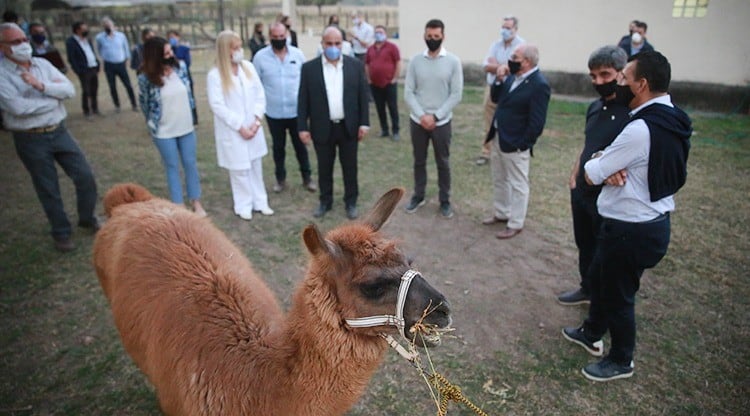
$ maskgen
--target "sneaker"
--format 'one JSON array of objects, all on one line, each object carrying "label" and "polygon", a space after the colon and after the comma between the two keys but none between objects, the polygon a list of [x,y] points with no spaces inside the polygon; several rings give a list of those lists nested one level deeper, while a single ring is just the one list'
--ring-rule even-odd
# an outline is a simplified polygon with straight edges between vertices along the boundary
[{"label": "sneaker", "polygon": [[453,217],[454,213],[451,206],[450,202],[441,202],[440,205],[440,211],[443,217],[448,219]]},{"label": "sneaker", "polygon": [[247,209],[236,213],[236,215],[237,215],[244,220],[250,221],[251,219],[252,221],[252,211],[251,209]]},{"label": "sneaker", "polygon": [[273,187],[273,192],[278,193],[282,192],[286,187],[286,182],[284,181],[279,181],[281,182],[277,182]]},{"label": "sneaker", "polygon": [[379,137],[384,138],[390,137],[389,136],[389,135],[388,131],[384,130],[383,132],[382,130]]},{"label": "sneaker", "polygon": [[583,347],[588,352],[592,355],[599,357],[603,355],[604,349],[604,345],[602,339],[592,341],[584,331],[584,326],[576,328],[571,327],[563,328],[562,333],[566,339]]},{"label": "sneaker", "polygon": [[484,165],[488,163],[489,159],[488,157],[484,156],[480,156],[475,160],[476,165]]},{"label": "sneaker", "polygon": [[606,357],[599,362],[590,364],[583,368],[582,372],[585,377],[590,380],[602,382],[607,381],[632,377],[634,370],[634,364],[632,359],[628,365],[619,364],[613,361],[608,357]]},{"label": "sneaker", "polygon": [[274,211],[269,207],[265,208],[258,211],[262,214],[266,216],[269,216],[274,215]]},{"label": "sneaker", "polygon": [[408,213],[412,213],[416,212],[419,208],[425,204],[426,202],[423,198],[419,198],[413,195],[409,203],[406,208],[406,212]]},{"label": "sneaker", "polygon": [[311,178],[307,178],[309,179],[303,180],[303,186],[307,191],[312,192],[316,192],[318,188]]},{"label": "sneaker", "polygon": [[400,134],[398,132],[394,132],[396,133],[393,133],[392,138],[393,141],[400,141]]},{"label": "sneaker", "polygon": [[557,299],[560,304],[568,306],[576,305],[581,304],[590,304],[590,296],[585,293],[579,288],[579,289],[569,291],[559,295]]},{"label": "sneaker", "polygon": [[70,237],[54,237],[54,243],[55,249],[63,253],[72,251],[75,249],[75,245]]}]

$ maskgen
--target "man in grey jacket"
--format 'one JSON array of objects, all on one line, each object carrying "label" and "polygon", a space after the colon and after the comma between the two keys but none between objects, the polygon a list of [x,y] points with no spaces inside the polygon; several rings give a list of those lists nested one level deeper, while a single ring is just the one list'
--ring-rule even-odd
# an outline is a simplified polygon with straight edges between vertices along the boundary
[{"label": "man in grey jacket", "polygon": [[441,214],[446,218],[451,218],[453,214],[450,199],[451,176],[449,159],[450,151],[452,109],[462,100],[463,76],[461,63],[458,57],[446,51],[441,45],[444,39],[444,25],[442,21],[434,19],[427,22],[424,35],[427,49],[411,59],[407,71],[405,85],[405,100],[410,109],[410,129],[414,160],[414,192],[406,209],[407,213],[413,213],[425,203],[425,192],[427,176],[426,168],[427,148],[432,140],[438,173],[439,197]]}]

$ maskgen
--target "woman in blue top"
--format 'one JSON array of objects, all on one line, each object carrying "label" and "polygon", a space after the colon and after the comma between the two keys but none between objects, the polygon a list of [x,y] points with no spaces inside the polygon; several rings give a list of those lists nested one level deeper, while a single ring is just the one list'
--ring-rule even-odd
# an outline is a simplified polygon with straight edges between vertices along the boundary
[{"label": "woman in blue top", "polygon": [[170,44],[164,38],[156,37],[148,40],[144,43],[142,73],[138,76],[139,86],[139,101],[154,143],[159,151],[165,168],[171,200],[179,204],[183,204],[183,195],[179,167],[181,160],[184,173],[188,197],[196,214],[206,217],[206,213],[200,202],[201,188],[196,159],[196,139],[191,111],[195,106],[185,64],[175,58]]}]

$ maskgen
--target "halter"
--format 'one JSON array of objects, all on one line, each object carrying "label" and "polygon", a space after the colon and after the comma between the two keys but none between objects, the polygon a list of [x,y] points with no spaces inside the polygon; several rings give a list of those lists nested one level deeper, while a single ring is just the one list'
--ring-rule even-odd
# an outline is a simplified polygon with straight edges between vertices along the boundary
[{"label": "halter", "polygon": [[380,315],[358,318],[346,319],[346,323],[351,327],[355,327],[359,328],[366,327],[371,327],[385,325],[392,325],[398,327],[402,337],[406,338],[405,329],[405,323],[403,311],[406,299],[410,285],[414,277],[422,275],[414,269],[409,269],[402,275],[398,293],[395,315]]}]

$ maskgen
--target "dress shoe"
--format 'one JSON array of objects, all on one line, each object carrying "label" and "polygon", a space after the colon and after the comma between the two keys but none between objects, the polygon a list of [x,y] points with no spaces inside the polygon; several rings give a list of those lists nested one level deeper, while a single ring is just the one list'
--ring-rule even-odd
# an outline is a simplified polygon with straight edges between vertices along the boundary
[{"label": "dress shoe", "polygon": [[498,223],[507,223],[508,219],[503,219],[496,216],[492,216],[482,220],[482,224],[485,225],[492,225]]},{"label": "dress shoe", "polygon": [[348,219],[353,220],[358,218],[358,211],[356,205],[351,205],[346,207],[346,215]]},{"label": "dress shoe", "polygon": [[387,131],[381,131],[380,136],[378,137],[384,138],[389,137],[389,135]]},{"label": "dress shoe", "polygon": [[496,234],[496,238],[501,239],[509,239],[521,233],[522,229],[505,228],[504,230]]},{"label": "dress shoe", "polygon": [[273,187],[273,192],[278,193],[282,192],[286,187],[286,182],[284,181],[278,181]]},{"label": "dress shoe", "polygon": [[331,210],[331,207],[324,204],[320,204],[313,212],[313,217],[318,218],[320,218],[324,216],[327,212]]},{"label": "dress shoe", "polygon": [[316,185],[312,179],[310,178],[309,178],[303,181],[303,187],[310,192],[316,192],[318,189]]},{"label": "dress shoe", "polygon": [[85,229],[89,230],[93,234],[94,234],[100,230],[102,223],[96,216],[92,220],[88,221],[79,221],[78,226]]},{"label": "dress shoe", "polygon": [[75,250],[75,245],[70,237],[54,237],[54,243],[55,249],[61,252],[69,252]]}]

